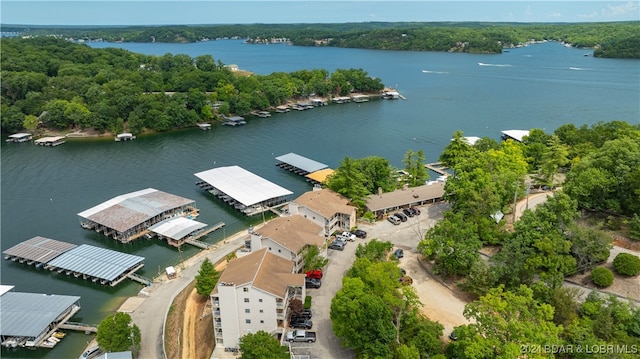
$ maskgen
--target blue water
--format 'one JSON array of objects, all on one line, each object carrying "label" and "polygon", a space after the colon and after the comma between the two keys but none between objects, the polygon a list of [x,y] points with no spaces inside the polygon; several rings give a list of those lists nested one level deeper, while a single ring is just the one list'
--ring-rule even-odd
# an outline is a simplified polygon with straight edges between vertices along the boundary
[{"label": "blue water", "polygon": [[[196,188],[193,173],[219,166],[239,165],[300,195],[311,188],[302,178],[276,167],[275,157],[292,151],[336,168],[344,157],[383,156],[400,168],[407,149],[424,150],[429,161],[435,160],[456,129],[468,135],[499,139],[500,130],[542,128],[550,132],[563,123],[590,124],[600,121],[623,120],[637,124],[640,119],[640,60],[597,59],[583,54],[591,51],[566,48],[557,43],[538,44],[497,55],[434,53],[298,47],[282,45],[248,45],[235,40],[188,44],[167,44],[91,43],[95,47],[115,46],[146,54],[185,53],[191,56],[210,54],[217,60],[260,74],[318,68],[332,71],[338,68],[361,68],[387,85],[398,89],[408,100],[387,101],[381,100],[360,104],[333,105],[302,112],[275,114],[269,119],[249,118],[246,126],[236,128],[215,125],[211,131],[188,129],[164,134],[143,136],[131,142],[117,143],[111,139],[69,142],[53,149],[29,144],[1,144],[1,250],[38,235],[79,244],[90,244],[145,256],[145,267],[140,274],[152,278],[165,267],[196,253],[198,249],[185,247],[182,254],[165,244],[144,240],[124,245],[80,227],[77,213],[118,195],[150,187],[196,200],[201,215],[198,220],[211,225],[223,221],[227,226],[204,240],[215,242],[263,218],[249,219]],[[13,285],[17,291],[75,295],[82,296],[79,322],[96,323],[114,310],[126,297],[137,293],[141,285],[128,281],[113,289],[3,260],[0,264],[2,284]],[[2,352],[2,358],[58,358],[77,357],[90,336],[73,332],[52,350]]]}]

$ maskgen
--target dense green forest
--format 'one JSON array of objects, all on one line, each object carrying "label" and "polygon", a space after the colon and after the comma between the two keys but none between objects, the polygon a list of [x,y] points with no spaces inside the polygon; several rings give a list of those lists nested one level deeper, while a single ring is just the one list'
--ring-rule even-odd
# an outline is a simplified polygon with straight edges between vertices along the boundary
[{"label": "dense green forest", "polygon": [[236,25],[155,26],[115,27],[101,28],[89,27],[53,28],[18,26],[4,26],[3,31],[15,31],[27,36],[49,35],[53,34],[68,38],[91,40],[138,42],[190,42],[229,38],[249,39],[254,43],[275,38],[287,38],[293,45],[306,46],[328,46],[393,50],[469,52],[476,53],[500,53],[503,48],[522,45],[532,41],[552,40],[565,42],[577,47],[595,48],[594,57],[640,58],[640,22],[580,23],[576,24],[562,23],[555,24],[531,23],[437,22],[433,23],[413,22],[369,22],[365,23],[320,24],[258,24]]},{"label": "dense green forest", "polygon": [[[577,273],[608,272],[610,281],[593,281],[598,285],[607,286],[617,279],[601,264],[610,256],[612,245],[612,230],[640,242],[640,127],[619,120],[588,126],[562,125],[551,134],[535,128],[520,142],[509,140],[500,143],[486,137],[470,146],[461,132],[457,132],[438,158],[452,169],[445,186],[445,197],[451,206],[442,220],[429,230],[416,248],[437,273],[457,283],[458,287],[477,298],[465,307],[464,316],[473,323],[456,328],[457,339],[442,348],[434,345],[428,348],[404,338],[401,324],[399,340],[392,340],[401,301],[392,306],[391,300],[413,298],[405,289],[375,287],[397,272],[390,267],[383,270],[376,267],[392,266],[378,258],[358,259],[343,281],[343,289],[334,296],[331,315],[335,334],[343,340],[344,345],[354,349],[358,358],[376,357],[395,358],[424,358],[414,353],[440,354],[453,359],[482,358],[602,358],[636,358],[640,350],[640,308],[614,296],[606,296],[595,292],[581,299],[575,289],[563,286],[565,277]],[[387,160],[374,157],[355,159],[346,157],[327,185],[335,190],[355,197],[357,201],[373,193],[372,184],[389,191],[403,185],[421,185],[406,178],[398,182]],[[555,187],[553,196],[533,210],[526,210],[520,219],[509,227],[505,218],[512,218],[514,197],[525,198],[527,188]],[[613,268],[619,277],[637,276],[640,271],[640,258],[622,254],[615,258]],[[372,303],[370,308],[381,315],[367,315],[353,309],[349,318],[339,309],[347,301]],[[405,159],[406,170],[409,174],[416,162],[424,161],[424,154],[408,150]],[[440,329],[427,323],[423,339],[438,337]],[[480,249],[487,246],[497,249],[487,261],[481,258]],[[364,349],[357,339],[360,332],[366,332],[369,339]],[[355,333],[346,329],[357,316],[358,329]],[[563,353],[551,352],[553,346],[566,349]],[[496,220],[495,213],[508,213],[504,218]],[[613,353],[610,347],[625,348]]]},{"label": "dense green forest", "polygon": [[48,37],[39,37],[30,39],[8,38],[0,39],[2,68],[1,99],[1,122],[3,131],[33,130],[40,126],[61,130],[86,129],[115,133],[123,131],[138,133],[148,130],[161,131],[194,125],[198,122],[212,122],[222,115],[236,114],[243,115],[253,110],[265,110],[293,99],[315,95],[319,96],[346,95],[352,92],[379,93],[384,87],[380,80],[372,78],[363,69],[338,69],[331,73],[322,69],[302,70],[291,73],[273,73],[269,75],[239,75],[208,54],[192,58],[187,55],[148,56],[114,48],[95,49],[85,45]]}]

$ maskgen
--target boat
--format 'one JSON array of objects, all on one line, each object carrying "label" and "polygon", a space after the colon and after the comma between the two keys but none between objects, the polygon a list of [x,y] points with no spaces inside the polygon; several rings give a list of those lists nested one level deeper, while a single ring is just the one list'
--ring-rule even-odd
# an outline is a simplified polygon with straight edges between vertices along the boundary
[{"label": "boat", "polygon": [[65,337],[66,335],[66,333],[62,332],[56,332],[52,335],[56,338],[61,339]]}]

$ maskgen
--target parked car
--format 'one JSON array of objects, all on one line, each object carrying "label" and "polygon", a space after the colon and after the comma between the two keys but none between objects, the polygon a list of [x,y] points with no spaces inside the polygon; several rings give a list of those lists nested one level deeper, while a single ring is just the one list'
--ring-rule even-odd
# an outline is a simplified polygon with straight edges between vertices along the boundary
[{"label": "parked car", "polygon": [[344,231],[346,232],[343,232],[339,235],[349,241],[355,241],[356,237],[356,235],[350,232]]},{"label": "parked car", "polygon": [[363,239],[367,237],[367,232],[363,230],[357,229],[352,233],[357,237]]},{"label": "parked car", "polygon": [[398,259],[403,258],[403,249],[396,249],[393,254],[394,258]]},{"label": "parked car", "polygon": [[312,321],[307,318],[301,317],[296,317],[291,319],[290,323],[290,327],[292,328],[299,329],[311,329],[313,325]]},{"label": "parked car", "polygon": [[330,249],[339,250],[341,251],[344,250],[345,244],[344,242],[335,240],[333,242],[329,244],[328,248]]},{"label": "parked car", "polygon": [[308,288],[320,288],[321,286],[321,280],[313,278],[305,278],[305,287]]},{"label": "parked car", "polygon": [[311,278],[320,279],[323,277],[323,273],[322,270],[318,269],[314,270],[310,270],[304,273],[307,278]]},{"label": "parked car", "polygon": [[395,225],[399,225],[401,222],[401,220],[397,217],[392,215],[392,216],[387,217],[387,220],[393,224]]},{"label": "parked car", "polygon": [[287,341],[292,342],[307,342],[311,343],[316,341],[316,333],[311,331],[299,330],[291,330],[293,331],[289,331],[286,335]]},{"label": "parked car", "polygon": [[88,359],[93,358],[97,356],[103,352],[100,350],[99,346],[92,346],[84,352],[83,352],[79,358],[80,359]]},{"label": "parked car", "polygon": [[408,208],[404,208],[406,209],[403,209],[403,213],[409,217],[414,217],[415,215],[412,209]]},{"label": "parked car", "polygon": [[419,209],[420,208],[415,207],[411,207],[411,209],[414,213],[416,215],[420,215],[421,213]]},{"label": "parked car", "polygon": [[305,309],[301,312],[296,314],[294,313],[291,314],[291,320],[293,320],[295,318],[302,318],[311,319],[312,317],[312,313],[311,309]]},{"label": "parked car", "polygon": [[395,213],[394,216],[395,216],[403,222],[406,222],[408,220],[407,216],[406,216],[403,214],[399,212],[397,213]]}]

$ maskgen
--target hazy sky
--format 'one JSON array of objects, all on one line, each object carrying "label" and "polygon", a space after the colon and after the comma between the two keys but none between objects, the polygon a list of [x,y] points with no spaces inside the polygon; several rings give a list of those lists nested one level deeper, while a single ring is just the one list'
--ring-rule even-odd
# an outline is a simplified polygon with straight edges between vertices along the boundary
[{"label": "hazy sky", "polygon": [[640,0],[622,1],[536,1],[521,0],[501,1],[468,0],[464,1],[440,1],[422,0],[404,1],[332,0],[287,0],[283,1],[261,0],[244,0],[226,1],[216,0],[194,1],[160,1],[156,0],[130,1],[113,0],[109,1],[88,0],[76,1],[34,1],[26,0],[14,1],[0,0],[0,23],[5,24],[55,25],[141,25],[196,24],[283,23],[332,23],[380,21],[384,22],[407,21],[479,21],[502,22],[580,22],[640,20]]}]

